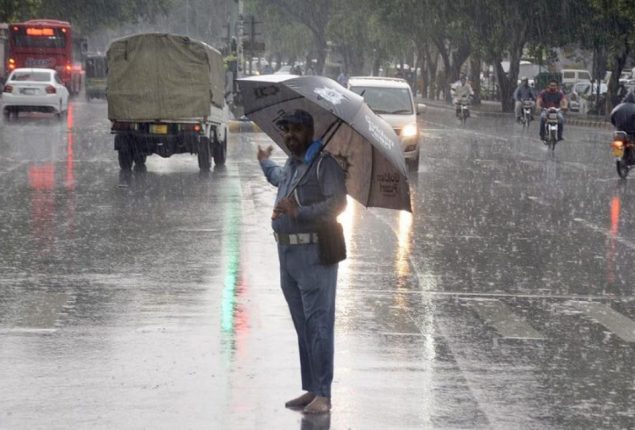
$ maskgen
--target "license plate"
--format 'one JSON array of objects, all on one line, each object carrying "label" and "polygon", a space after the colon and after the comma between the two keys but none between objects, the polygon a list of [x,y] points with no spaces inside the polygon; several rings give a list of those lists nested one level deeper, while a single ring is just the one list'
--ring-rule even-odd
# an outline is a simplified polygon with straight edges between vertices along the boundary
[{"label": "license plate", "polygon": [[36,94],[36,89],[32,88],[22,88],[20,92],[25,95],[32,95]]},{"label": "license plate", "polygon": [[150,133],[155,134],[167,134],[168,130],[168,128],[167,124],[151,124],[150,127]]},{"label": "license plate", "polygon": [[624,149],[622,148],[613,148],[613,153],[614,157],[618,158],[622,158],[624,154]]}]

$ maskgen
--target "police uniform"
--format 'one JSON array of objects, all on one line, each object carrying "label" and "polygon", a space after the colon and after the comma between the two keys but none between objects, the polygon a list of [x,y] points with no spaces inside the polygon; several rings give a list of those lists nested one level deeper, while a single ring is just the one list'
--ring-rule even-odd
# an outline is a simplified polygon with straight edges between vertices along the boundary
[{"label": "police uniform", "polygon": [[[320,264],[317,240],[317,225],[324,220],[334,220],[343,210],[346,204],[345,174],[335,159],[327,153],[320,152],[321,142],[314,139],[302,160],[290,155],[283,168],[268,159],[261,160],[260,164],[268,181],[278,188],[276,203],[287,196],[297,183],[293,194],[300,207],[296,219],[284,214],[271,221],[278,247],[281,287],[289,308],[297,335],[299,348],[303,389],[316,395],[330,398],[333,374],[335,301],[338,263],[327,266]],[[313,157],[318,158],[311,164]],[[302,176],[308,168],[308,173]]]}]

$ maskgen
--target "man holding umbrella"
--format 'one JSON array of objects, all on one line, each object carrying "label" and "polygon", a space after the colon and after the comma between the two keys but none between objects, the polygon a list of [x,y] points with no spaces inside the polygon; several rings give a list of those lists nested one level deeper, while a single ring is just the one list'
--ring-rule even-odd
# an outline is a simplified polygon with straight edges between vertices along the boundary
[{"label": "man holding umbrella", "polygon": [[275,124],[284,132],[284,143],[290,154],[284,166],[280,167],[269,158],[273,148],[258,148],[257,158],[268,181],[279,189],[272,217],[272,225],[278,246],[280,269],[281,287],[289,308],[298,339],[301,369],[302,388],[307,392],[285,403],[285,407],[302,409],[306,413],[313,414],[328,413],[331,407],[331,386],[333,375],[335,303],[338,263],[325,265],[320,262],[317,230],[323,222],[333,222],[346,206],[346,195],[345,174],[335,159],[327,153],[321,151],[322,142],[314,137],[313,116],[304,110],[297,109],[282,116]]}]

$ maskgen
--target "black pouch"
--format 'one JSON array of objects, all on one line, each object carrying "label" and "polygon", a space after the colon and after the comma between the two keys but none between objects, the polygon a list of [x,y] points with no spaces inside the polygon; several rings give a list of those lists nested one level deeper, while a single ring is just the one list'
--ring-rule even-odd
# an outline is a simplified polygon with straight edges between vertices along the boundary
[{"label": "black pouch", "polygon": [[336,221],[325,222],[320,225],[317,231],[318,239],[320,264],[324,265],[332,265],[346,259],[346,245],[342,225]]}]

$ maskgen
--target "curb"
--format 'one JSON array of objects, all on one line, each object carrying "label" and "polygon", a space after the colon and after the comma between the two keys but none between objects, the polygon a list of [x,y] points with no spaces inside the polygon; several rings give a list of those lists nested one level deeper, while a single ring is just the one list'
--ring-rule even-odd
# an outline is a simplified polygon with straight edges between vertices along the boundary
[{"label": "curb", "polygon": [[251,121],[230,120],[228,123],[228,130],[233,133],[254,133],[263,131],[255,124]]},{"label": "curb", "polygon": [[[570,125],[586,127],[607,129],[611,130],[615,127],[608,121],[604,120],[595,120],[579,119],[568,115],[565,119],[565,124]],[[481,111],[477,109],[472,109],[472,114],[476,117],[496,117],[501,118],[508,117],[512,117],[514,113],[500,112]],[[425,99],[424,101],[427,107],[432,109],[447,110],[453,110],[453,106],[435,103],[431,103]]]}]

